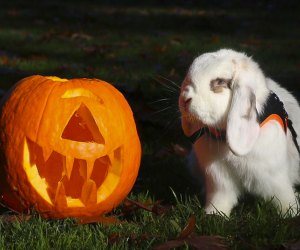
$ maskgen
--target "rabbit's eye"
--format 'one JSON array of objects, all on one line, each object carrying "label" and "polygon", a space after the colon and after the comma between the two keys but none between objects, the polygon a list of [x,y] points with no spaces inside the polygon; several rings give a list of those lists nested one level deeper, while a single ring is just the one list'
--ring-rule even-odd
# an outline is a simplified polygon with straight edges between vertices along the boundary
[{"label": "rabbit's eye", "polygon": [[231,84],[231,79],[217,78],[212,80],[211,79],[210,86],[212,91],[216,93],[218,93],[222,92],[224,88],[230,88]]}]

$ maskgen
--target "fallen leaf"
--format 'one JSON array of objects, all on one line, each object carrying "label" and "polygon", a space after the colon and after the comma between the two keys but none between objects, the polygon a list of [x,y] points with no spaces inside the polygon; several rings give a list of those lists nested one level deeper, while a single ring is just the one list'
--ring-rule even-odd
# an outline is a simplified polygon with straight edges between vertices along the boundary
[{"label": "fallen leaf", "polygon": [[147,211],[152,212],[152,209],[146,204],[141,203],[127,198],[126,200],[127,204],[129,201],[129,205],[131,202],[131,204],[137,206],[135,207],[140,208]]},{"label": "fallen leaf", "polygon": [[177,45],[182,45],[183,42],[181,38],[172,38],[170,41],[171,44],[174,45],[179,46]]},{"label": "fallen leaf", "polygon": [[292,241],[282,244],[280,248],[282,250],[300,250],[300,240],[292,240]]},{"label": "fallen leaf", "polygon": [[191,215],[186,225],[179,235],[178,235],[176,239],[173,239],[159,245],[154,248],[156,250],[167,250],[186,245],[190,246],[196,249],[220,250],[224,250],[228,249],[224,238],[220,236],[211,236],[199,235],[195,235],[194,232],[196,225],[196,219],[195,215]]},{"label": "fallen leaf", "polygon": [[125,200],[123,203],[121,216],[126,216],[130,215],[130,214],[138,209],[130,200],[126,199]]},{"label": "fallen leaf", "polygon": [[179,240],[171,240],[165,243],[159,245],[154,248],[156,250],[168,250],[185,245],[186,244],[189,246],[193,247],[194,249],[205,250],[203,249],[212,250],[227,250],[228,248],[229,247],[225,244],[225,240],[223,237],[217,236],[195,236],[190,238]]},{"label": "fallen leaf", "polygon": [[153,249],[158,250],[167,250],[182,246],[186,244],[189,246],[193,247],[193,249],[197,249],[201,250],[205,249],[212,250],[225,250],[229,248],[226,246],[224,238],[223,238],[219,236],[196,236],[183,240],[171,240],[167,242],[157,246]]},{"label": "fallen leaf", "polygon": [[194,232],[196,224],[196,219],[195,215],[191,215],[189,219],[187,224],[178,236],[177,239],[179,240],[186,239],[188,237]]},{"label": "fallen leaf", "polygon": [[167,250],[179,247],[185,244],[185,241],[181,240],[171,240],[167,242],[159,245],[154,248],[154,250]]},{"label": "fallen leaf", "polygon": [[195,236],[189,239],[188,240],[188,244],[196,249],[200,249],[219,250],[225,250],[229,248],[226,245],[225,240],[223,237],[217,236]]},{"label": "fallen leaf", "polygon": [[171,208],[170,206],[165,206],[161,205],[161,202],[163,201],[156,201],[153,205],[151,200],[146,201],[148,202],[143,203],[132,200],[127,198],[124,202],[123,205],[122,210],[122,214],[118,216],[127,216],[139,209],[142,209],[146,211],[151,212],[157,215],[163,215],[168,212]]},{"label": "fallen leaf", "polygon": [[152,208],[152,212],[158,215],[164,215],[168,212],[169,212],[172,207],[170,206],[161,205],[161,202],[163,201],[159,201],[155,202],[155,203]]},{"label": "fallen leaf", "polygon": [[83,40],[90,41],[92,38],[93,37],[89,35],[84,33],[73,33],[71,36],[71,40]]},{"label": "fallen leaf", "polygon": [[0,221],[8,223],[13,223],[17,222],[18,223],[25,222],[31,219],[32,217],[32,215],[27,215],[23,214],[13,215],[6,214],[4,215],[0,215]]},{"label": "fallen leaf", "polygon": [[111,246],[112,245],[118,241],[121,237],[122,236],[118,233],[115,233],[111,234],[108,238],[108,242]]},{"label": "fallen leaf", "polygon": [[82,225],[86,224],[90,224],[99,223],[107,225],[114,224],[120,224],[122,223],[118,218],[114,217],[99,216],[95,216],[93,217],[87,217],[77,218],[77,220],[78,224],[82,224]]}]

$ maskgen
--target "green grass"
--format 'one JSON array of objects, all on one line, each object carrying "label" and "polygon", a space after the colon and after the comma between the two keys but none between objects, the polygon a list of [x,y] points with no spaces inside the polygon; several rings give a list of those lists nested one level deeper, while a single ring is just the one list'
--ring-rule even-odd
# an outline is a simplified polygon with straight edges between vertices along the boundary
[{"label": "green grass", "polygon": [[[300,237],[299,222],[299,217],[294,218],[288,217],[278,216],[277,212],[272,206],[270,202],[251,202],[235,209],[231,217],[227,218],[221,215],[205,215],[202,209],[198,198],[195,196],[178,197],[173,195],[173,206],[169,211],[159,215],[140,209],[135,211],[125,217],[120,216],[121,224],[111,225],[105,225],[98,223],[86,225],[81,225],[75,220],[70,219],[62,220],[52,220],[48,221],[37,217],[32,217],[29,221],[21,223],[15,222],[4,222],[0,223],[0,248],[3,249],[152,249],[156,246],[166,242],[171,239],[175,239],[183,229],[192,215],[196,216],[196,223],[194,231],[195,235],[203,235],[220,236],[224,238],[224,243],[230,249],[278,249],[282,245]],[[131,198],[146,202],[150,197],[146,194],[140,194],[137,196],[131,194]],[[120,214],[121,206],[112,214]]]},{"label": "green grass", "polygon": [[[112,83],[124,93],[134,112],[143,148],[143,157],[138,179],[129,197],[140,202],[163,200],[165,205],[172,205],[172,209],[167,213],[159,215],[139,209],[133,213],[119,218],[123,222],[119,225],[103,225],[98,223],[90,225],[81,225],[73,220],[45,220],[35,216],[23,223],[1,221],[0,226],[0,249],[151,249],[155,246],[177,237],[193,213],[196,217],[195,234],[200,235],[219,235],[224,237],[229,249],[279,249],[282,244],[300,238],[300,224],[299,217],[292,219],[278,215],[270,203],[248,197],[241,202],[230,217],[205,215],[200,202],[202,198],[200,184],[193,181],[187,172],[185,158],[177,154],[173,146],[177,144],[190,148],[189,144],[182,134],[176,107],[178,91],[171,92],[154,79],[161,75],[179,84],[182,80],[193,58],[201,53],[227,47],[244,51],[258,61],[265,73],[281,83],[300,97],[299,74],[300,65],[299,42],[299,4],[295,1],[259,4],[255,1],[247,5],[234,0],[219,4],[202,1],[195,3],[187,1],[176,1],[160,3],[151,1],[142,2],[136,1],[88,1],[28,1],[14,0],[1,3],[0,14],[0,89],[7,89],[23,77],[34,74],[55,75],[64,78],[86,77],[99,78]],[[162,98],[170,98],[169,103],[151,103]],[[111,215],[120,215],[122,208],[121,204]],[[165,107],[170,108],[162,112]]]}]

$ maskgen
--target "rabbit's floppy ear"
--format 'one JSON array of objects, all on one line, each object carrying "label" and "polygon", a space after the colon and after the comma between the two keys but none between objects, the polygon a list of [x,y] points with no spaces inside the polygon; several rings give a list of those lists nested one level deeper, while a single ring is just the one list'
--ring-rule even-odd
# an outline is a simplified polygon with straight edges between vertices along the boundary
[{"label": "rabbit's floppy ear", "polygon": [[227,122],[227,132],[226,130],[228,144],[232,152],[237,155],[245,155],[250,152],[259,134],[260,128],[259,124],[257,120],[256,99],[254,92],[251,87],[245,84],[239,84],[239,82],[236,82],[233,87],[233,94]]}]

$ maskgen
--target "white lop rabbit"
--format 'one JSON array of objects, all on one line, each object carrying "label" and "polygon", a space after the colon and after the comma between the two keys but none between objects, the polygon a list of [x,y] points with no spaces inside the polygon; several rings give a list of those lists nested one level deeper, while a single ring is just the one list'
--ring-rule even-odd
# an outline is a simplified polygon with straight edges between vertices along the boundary
[{"label": "white lop rabbit", "polygon": [[[299,153],[296,148],[300,142],[298,137],[293,138],[291,128],[282,126],[285,121],[280,122],[280,119],[272,119],[260,125],[258,118],[266,108],[268,99],[272,93],[275,93],[284,106],[289,118],[293,124],[294,131],[300,136],[300,108],[295,98],[286,90],[270,79],[266,78],[259,66],[249,57],[244,54],[228,49],[222,49],[212,53],[206,53],[196,58],[190,67],[181,87],[179,102],[182,120],[182,127],[185,135],[190,136],[204,128],[209,131],[194,142],[193,151],[196,157],[199,168],[205,178],[206,200],[205,209],[207,213],[221,212],[229,216],[232,209],[237,203],[239,196],[245,191],[274,201],[276,206],[284,213],[288,211],[297,212],[298,202],[293,188],[300,180]],[[220,140],[214,131],[225,134],[225,138]]]}]

